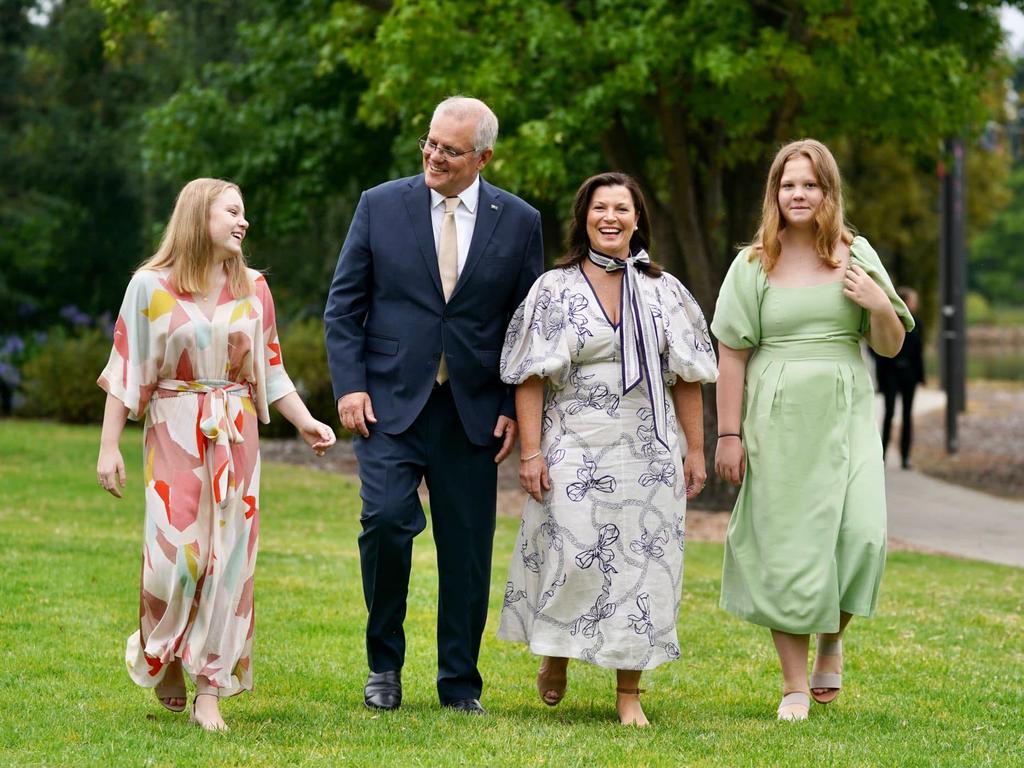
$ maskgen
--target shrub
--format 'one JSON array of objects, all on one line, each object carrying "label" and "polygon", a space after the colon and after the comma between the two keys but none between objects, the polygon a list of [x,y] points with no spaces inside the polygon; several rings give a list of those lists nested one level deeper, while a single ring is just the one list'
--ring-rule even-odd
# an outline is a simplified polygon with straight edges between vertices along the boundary
[{"label": "shrub", "polygon": [[967,325],[985,324],[989,324],[993,322],[994,318],[994,313],[989,303],[984,296],[975,292],[969,292],[966,297],[965,308],[965,317]]},{"label": "shrub", "polygon": [[[73,331],[57,328],[51,331],[47,342],[36,349],[22,366],[20,390],[23,399],[16,408],[16,415],[34,418],[47,418],[70,423],[102,423],[105,395],[95,382],[108,359],[112,343],[110,334],[100,329],[81,326]],[[327,366],[322,324],[319,320],[313,318],[290,324],[281,330],[282,351],[286,369],[314,417],[331,425],[337,433],[339,427],[330,376]],[[296,430],[271,406],[271,424],[260,426],[261,434],[268,437],[292,437]]]},{"label": "shrub", "polygon": [[101,424],[106,394],[96,385],[96,380],[108,360],[112,344],[110,335],[97,328],[84,328],[71,332],[58,327],[49,332],[48,340],[24,364],[21,371],[21,392],[24,398],[15,411],[19,416],[55,419],[63,422]]}]

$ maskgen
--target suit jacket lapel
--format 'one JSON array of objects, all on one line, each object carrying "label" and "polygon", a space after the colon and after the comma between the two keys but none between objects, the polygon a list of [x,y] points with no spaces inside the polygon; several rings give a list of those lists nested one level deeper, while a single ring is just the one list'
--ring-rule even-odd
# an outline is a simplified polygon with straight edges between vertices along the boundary
[{"label": "suit jacket lapel", "polygon": [[430,212],[431,196],[421,174],[409,183],[409,188],[403,195],[405,204],[412,223],[413,233],[428,272],[431,276],[439,295],[443,298],[443,291],[440,276]]},{"label": "suit jacket lapel", "polygon": [[466,261],[449,301],[454,300],[462,287],[468,280],[479,262],[485,249],[490,241],[503,207],[498,190],[481,178],[479,198],[475,225]]}]

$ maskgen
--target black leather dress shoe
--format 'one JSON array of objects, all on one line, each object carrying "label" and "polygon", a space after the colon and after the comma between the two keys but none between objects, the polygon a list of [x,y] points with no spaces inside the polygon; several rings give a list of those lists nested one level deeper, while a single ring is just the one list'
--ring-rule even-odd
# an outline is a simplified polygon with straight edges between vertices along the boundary
[{"label": "black leather dress shoe", "polygon": [[441,707],[454,710],[468,714],[477,715],[485,715],[486,711],[482,706],[478,699],[462,699],[444,703]]},{"label": "black leather dress shoe", "polygon": [[388,711],[397,709],[401,706],[402,696],[401,674],[399,670],[378,673],[370,671],[364,690],[364,703],[367,708]]}]

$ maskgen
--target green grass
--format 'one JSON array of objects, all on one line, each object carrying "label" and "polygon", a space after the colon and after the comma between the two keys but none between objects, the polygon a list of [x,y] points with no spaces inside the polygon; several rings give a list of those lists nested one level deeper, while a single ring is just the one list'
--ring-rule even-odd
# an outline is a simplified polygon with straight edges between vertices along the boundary
[{"label": "green grass", "polygon": [[853,623],[847,638],[846,688],[835,705],[814,708],[807,724],[777,723],[773,718],[779,692],[778,671],[767,633],[717,609],[721,546],[688,543],[680,635],[682,659],[645,676],[645,709],[655,725],[644,732],[615,724],[611,672],[579,664],[570,667],[570,693],[557,709],[542,706],[532,688],[537,661],[519,646],[497,641],[493,634],[517,522],[499,520],[492,588],[492,612],[481,659],[489,717],[476,719],[438,710],[434,685],[435,566],[429,531],[418,540],[407,630],[409,654],[404,676],[406,701],[400,712],[374,716],[360,704],[365,672],[362,601],[356,552],[359,500],[351,482],[319,471],[272,465],[265,467],[257,590],[256,691],[223,703],[230,734],[208,735],[158,706],[151,693],[133,686],[123,668],[124,641],[136,625],[141,519],[139,432],[130,430],[123,441],[130,482],[126,499],[116,503],[94,485],[96,429],[0,421],[0,765],[267,765],[727,766],[826,765],[856,766],[1021,765],[1024,759],[1022,730],[1024,571],[973,562],[907,553],[891,555],[878,617]]}]

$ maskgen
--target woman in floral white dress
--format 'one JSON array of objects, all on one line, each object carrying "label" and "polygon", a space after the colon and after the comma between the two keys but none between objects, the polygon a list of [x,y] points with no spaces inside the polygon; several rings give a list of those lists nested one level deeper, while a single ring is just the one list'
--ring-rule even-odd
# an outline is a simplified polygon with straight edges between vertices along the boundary
[{"label": "woman in floral white dress", "polygon": [[248,228],[241,193],[236,185],[216,179],[195,179],[181,190],[158,252],[137,271],[129,283],[115,327],[113,351],[98,381],[107,394],[97,471],[99,485],[119,499],[127,478],[118,442],[127,418],[145,418],[144,443],[145,520],[138,630],[128,640],[126,658],[129,674],[140,686],[153,687],[162,706],[177,712],[185,710],[184,669],[197,685],[190,718],[207,730],[227,730],[219,710],[219,699],[252,688],[253,586],[260,512],[257,420],[269,421],[268,404],[272,402],[319,455],[336,441],[332,429],[311,416],[284,369],[270,290],[261,274],[246,267],[241,245]]},{"label": "woman in floral white dress", "polygon": [[676,630],[682,578],[686,500],[699,494],[705,479],[701,383],[716,380],[716,364],[705,320],[696,302],[680,283],[648,260],[650,224],[643,196],[632,177],[609,172],[586,180],[577,193],[566,259],[538,279],[510,323],[501,360],[502,379],[517,386],[516,401],[522,448],[521,484],[531,497],[527,500],[506,589],[498,637],[523,642],[543,657],[537,683],[541,699],[553,706],[564,696],[568,659],[573,658],[617,670],[617,711],[622,724],[647,725],[639,700],[641,671],[680,657]]}]

